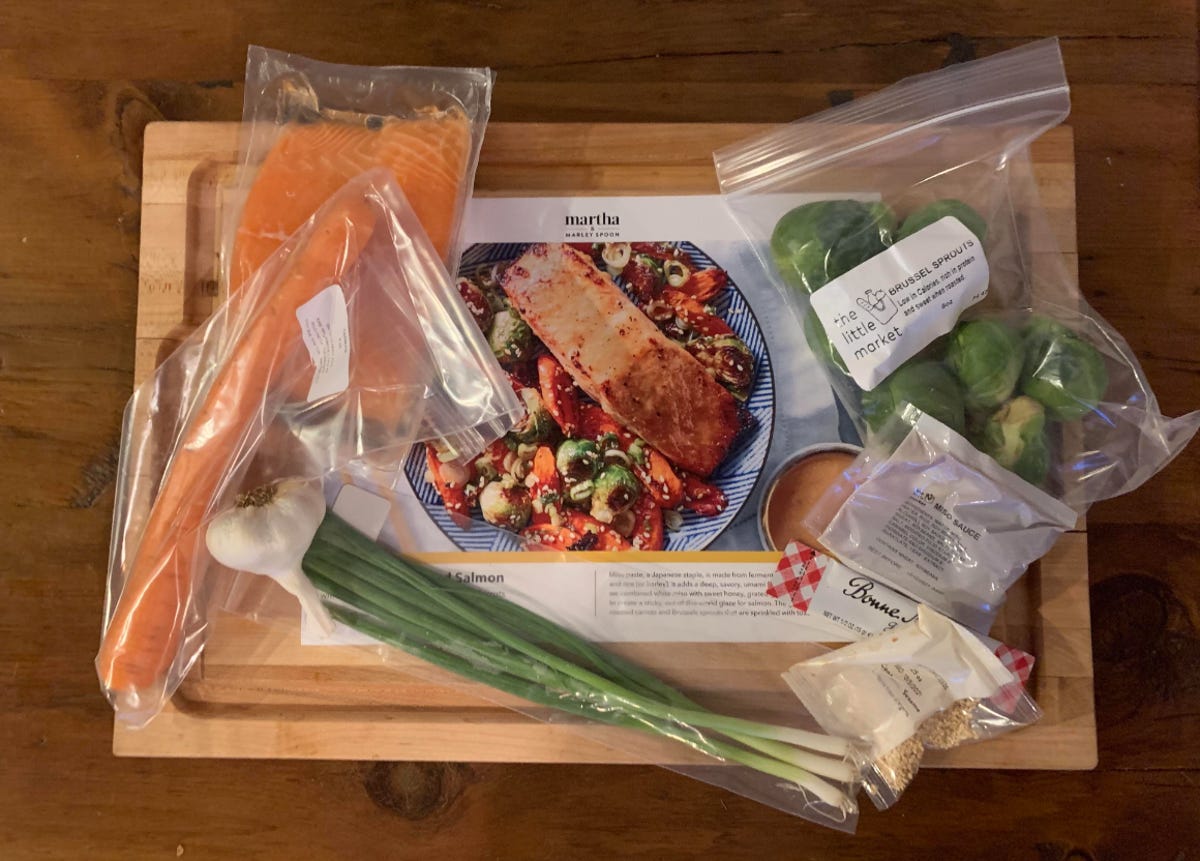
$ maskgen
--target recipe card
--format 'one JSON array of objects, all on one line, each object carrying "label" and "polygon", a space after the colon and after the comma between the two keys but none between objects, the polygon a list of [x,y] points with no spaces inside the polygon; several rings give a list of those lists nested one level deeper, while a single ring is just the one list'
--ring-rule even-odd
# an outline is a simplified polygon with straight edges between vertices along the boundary
[{"label": "recipe card", "polygon": [[[347,470],[330,489],[331,505],[345,483],[386,499],[387,515],[378,534],[382,543],[425,559],[452,576],[505,595],[600,641],[797,641],[829,639],[828,629],[769,598],[764,591],[780,555],[765,543],[761,522],[763,493],[787,457],[804,447],[837,439],[837,415],[828,381],[806,345],[801,328],[718,195],[662,197],[475,198],[467,208],[459,290],[525,405],[528,416],[515,430],[465,465],[419,443],[398,471]],[[777,195],[765,199],[763,217],[772,220],[815,195]],[[562,552],[531,552],[531,544]]]}]

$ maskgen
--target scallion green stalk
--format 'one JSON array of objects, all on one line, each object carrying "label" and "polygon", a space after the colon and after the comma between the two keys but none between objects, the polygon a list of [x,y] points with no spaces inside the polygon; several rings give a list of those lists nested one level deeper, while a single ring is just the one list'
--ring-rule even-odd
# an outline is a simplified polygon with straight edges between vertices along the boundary
[{"label": "scallion green stalk", "polygon": [[393,555],[329,513],[303,559],[303,570],[316,587],[353,609],[335,605],[329,609],[337,620],[374,638],[470,680],[485,684],[539,705],[616,726],[651,732],[674,740],[717,759],[734,762],[799,785],[824,802],[843,809],[853,807],[848,797],[820,776],[849,783],[856,774],[848,759],[849,743],[830,736],[712,713],[648,671],[600,648],[556,624],[501,597],[479,590],[405,557]]}]

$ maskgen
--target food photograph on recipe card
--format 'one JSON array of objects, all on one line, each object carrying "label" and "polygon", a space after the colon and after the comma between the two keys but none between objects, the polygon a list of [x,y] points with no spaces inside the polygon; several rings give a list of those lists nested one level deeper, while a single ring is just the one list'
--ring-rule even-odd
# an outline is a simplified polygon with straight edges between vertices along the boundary
[{"label": "food photograph on recipe card", "polygon": [[[819,623],[789,613],[763,591],[779,557],[763,527],[763,499],[790,454],[838,439],[838,416],[832,392],[778,291],[767,280],[749,243],[718,195],[654,197],[479,197],[469,203],[457,287],[528,413],[522,423],[463,466],[427,443],[414,445],[399,472],[364,472],[341,477],[363,492],[390,494],[377,521],[366,527],[385,543],[407,549],[484,588],[539,596],[543,610],[605,639],[818,640],[829,635]],[[777,195],[764,217],[777,217],[812,196]],[[573,563],[536,550],[572,551]]]}]

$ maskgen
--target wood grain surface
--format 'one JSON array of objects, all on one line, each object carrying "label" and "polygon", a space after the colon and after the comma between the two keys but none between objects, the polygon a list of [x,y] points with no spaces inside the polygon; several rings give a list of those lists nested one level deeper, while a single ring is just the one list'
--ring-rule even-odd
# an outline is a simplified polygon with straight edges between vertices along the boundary
[{"label": "wood grain surface", "polygon": [[1200,235],[1196,4],[1180,0],[935,2],[609,2],[601,4],[466,2],[397,3],[231,2],[174,5],[99,0],[78,4],[15,2],[0,7],[0,471],[7,490],[0,500],[0,858],[284,858],[771,858],[1188,859],[1200,854],[1200,452],[1195,445],[1140,491],[1096,506],[1088,515],[1100,768],[1090,773],[929,771],[892,812],[865,814],[854,839],[828,832],[657,768],[611,766],[116,759],[110,751],[111,716],[93,675],[112,501],[111,484],[121,412],[132,382],[143,129],[150,120],[233,120],[239,116],[245,45],[253,41],[349,63],[489,64],[499,71],[494,120],[780,122],[871,91],[899,78],[1050,35],[1060,35],[1073,90],[1081,285],[1089,301],[1124,334],[1141,359],[1168,415],[1200,406]]}]

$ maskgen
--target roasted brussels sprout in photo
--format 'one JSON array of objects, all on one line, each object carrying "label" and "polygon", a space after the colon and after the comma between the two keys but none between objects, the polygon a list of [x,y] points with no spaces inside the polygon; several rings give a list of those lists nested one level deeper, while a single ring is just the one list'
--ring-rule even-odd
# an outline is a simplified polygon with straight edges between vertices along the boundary
[{"label": "roasted brussels sprout in photo", "polygon": [[910,361],[899,368],[873,390],[864,392],[862,396],[862,413],[872,431],[880,430],[889,417],[906,403],[937,419],[959,433],[965,433],[965,408],[960,384],[951,372],[942,364],[931,361]]},{"label": "roasted brussels sprout in photo", "polygon": [[514,309],[507,307],[496,312],[491,327],[488,332],[488,341],[493,353],[502,366],[507,367],[521,363],[529,358],[534,348],[534,338],[531,330]]},{"label": "roasted brussels sprout in photo", "polygon": [[556,423],[544,403],[537,389],[523,387],[518,394],[526,410],[526,416],[509,432],[518,443],[525,444],[544,442],[552,437],[557,427]]},{"label": "roasted brussels sprout in photo", "polygon": [[512,530],[519,530],[527,524],[532,514],[532,501],[527,491],[509,478],[488,482],[479,494],[479,503],[482,515],[487,522],[496,526]]},{"label": "roasted brussels sprout in photo", "polygon": [[997,407],[1011,396],[1021,375],[1024,357],[1022,339],[1014,329],[1000,322],[985,320],[978,320],[959,325],[952,333],[945,360],[963,385],[965,404],[968,410],[984,410]]},{"label": "roasted brussels sprout in photo", "polygon": [[1025,360],[1019,388],[1022,394],[1032,397],[1043,405],[1049,418],[1062,422],[1078,420],[1096,408],[1104,396],[1108,386],[1108,376],[1103,357],[1093,346],[1057,322],[1046,317],[1036,317],[1024,328]]},{"label": "roasted brussels sprout in photo", "polygon": [[630,509],[637,500],[640,486],[636,476],[627,468],[617,464],[608,464],[599,474],[595,481],[591,499],[590,513],[597,520],[603,523],[612,523],[616,516]]},{"label": "roasted brussels sprout in photo", "polygon": [[710,374],[740,402],[745,402],[748,398],[754,381],[755,365],[754,358],[745,344],[734,335],[702,336],[686,344],[686,349],[707,369]]},{"label": "roasted brussels sprout in photo", "polygon": [[1006,403],[990,417],[984,428],[982,438],[982,450],[1005,468],[1013,472],[1029,483],[1040,486],[1045,480],[1050,466],[1050,447],[1046,432],[1046,416],[1042,405],[1031,397],[1019,396]]},{"label": "roasted brussels sprout in photo", "polygon": [[495,293],[500,291],[501,280],[507,265],[505,262],[498,262],[479,269],[475,274],[475,279],[484,290],[490,294]]},{"label": "roasted brussels sprout in photo", "polygon": [[986,221],[974,208],[957,199],[942,199],[929,204],[911,213],[903,222],[896,236],[896,241],[906,238],[947,216],[955,217],[982,242],[986,239],[987,229]]},{"label": "roasted brussels sprout in photo", "polygon": [[772,258],[784,281],[794,288],[810,293],[884,250],[891,242],[896,223],[895,215],[887,205],[880,202],[868,203],[852,200],[831,200],[804,204],[789,211],[776,224],[770,242]]},{"label": "roasted brussels sprout in photo", "polygon": [[555,457],[556,468],[568,484],[589,481],[595,477],[600,457],[600,452],[596,444],[590,440],[570,438],[559,444]]}]

